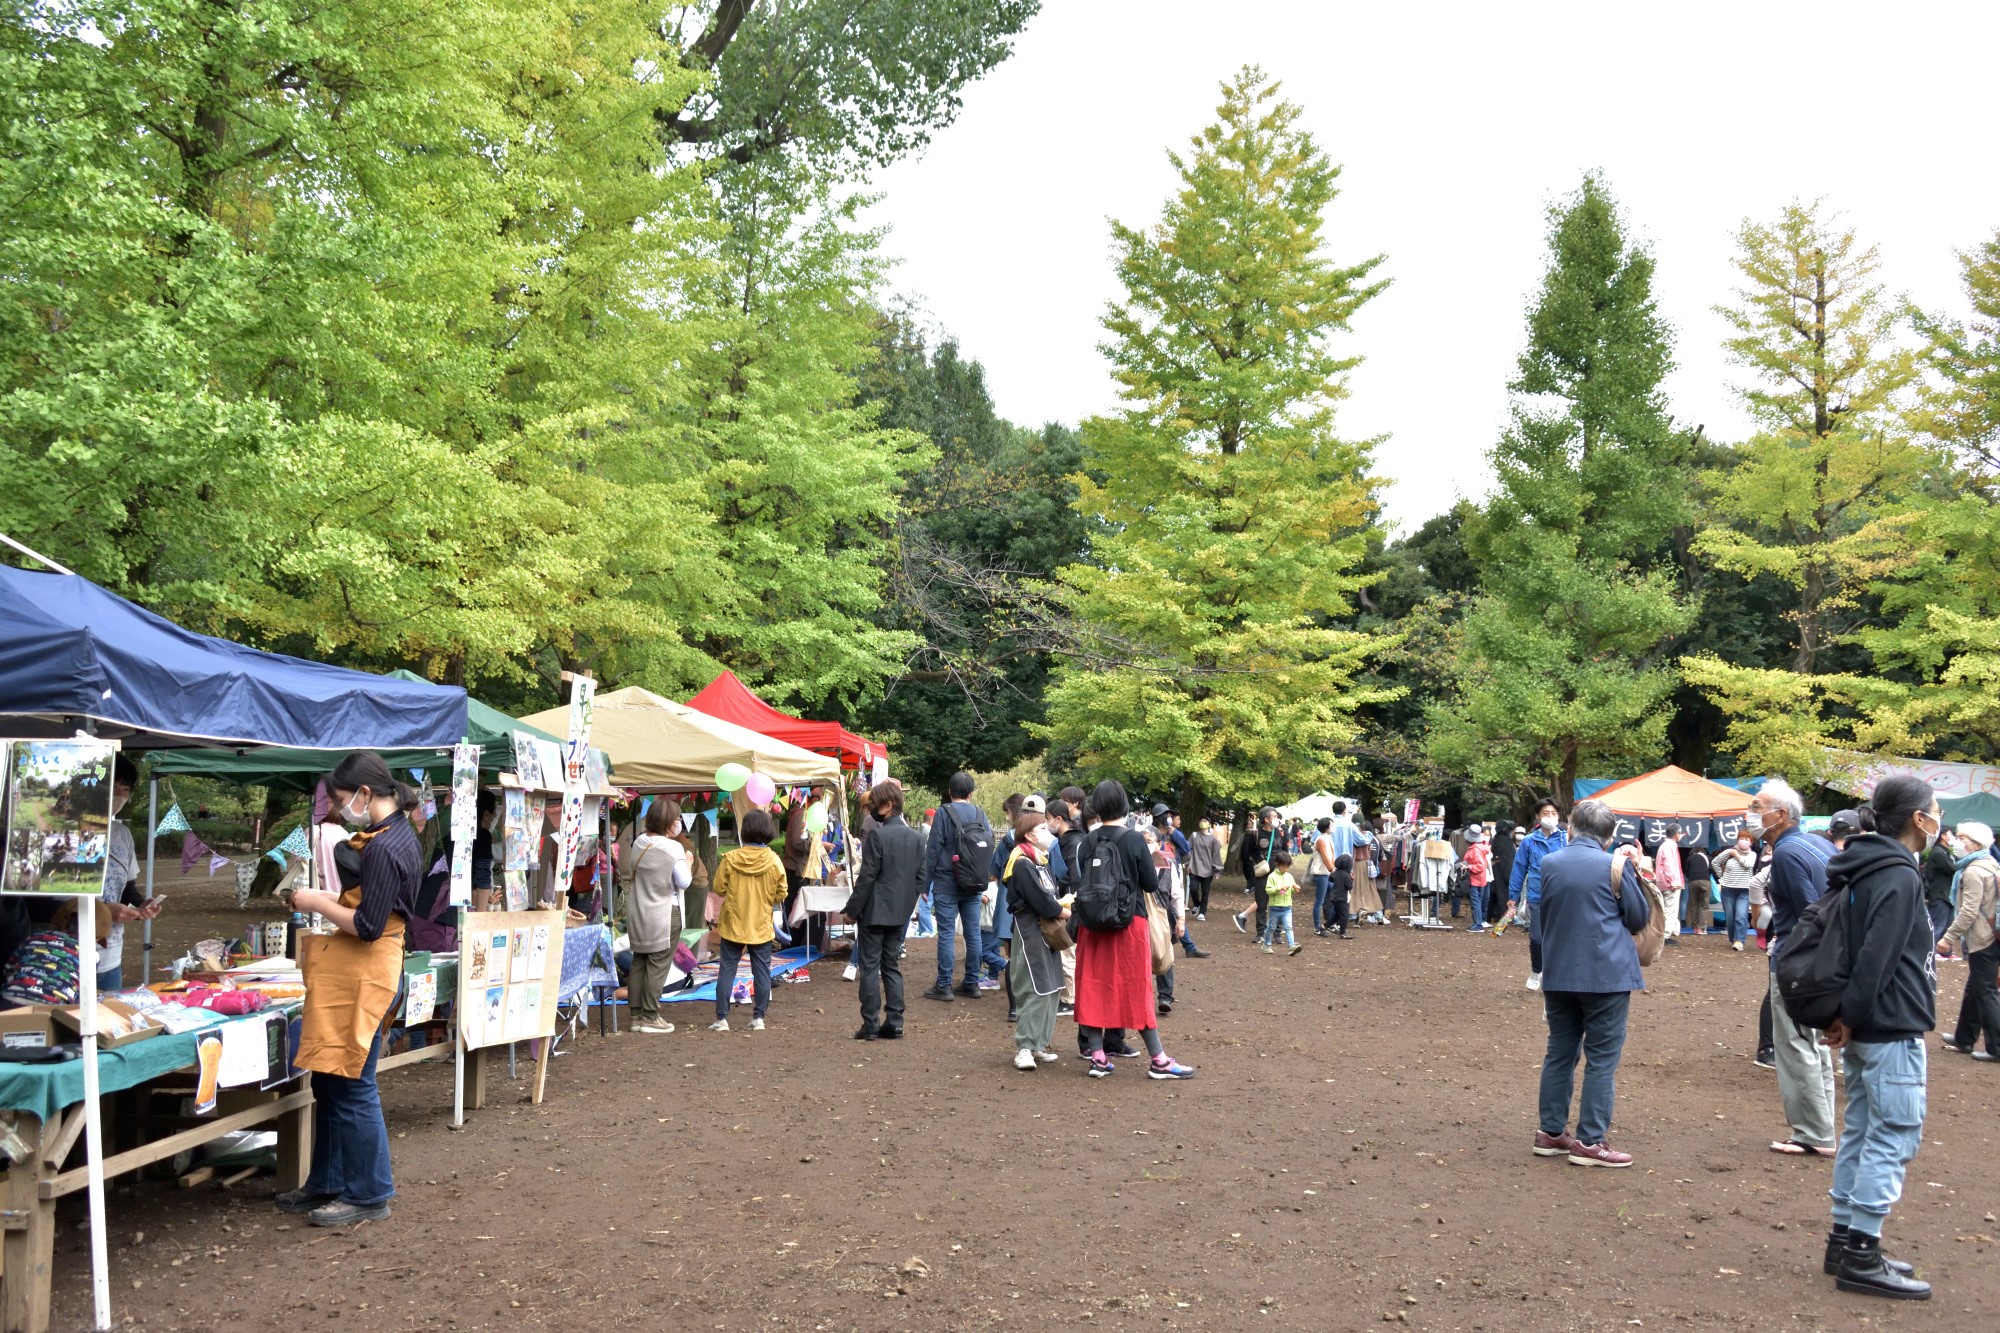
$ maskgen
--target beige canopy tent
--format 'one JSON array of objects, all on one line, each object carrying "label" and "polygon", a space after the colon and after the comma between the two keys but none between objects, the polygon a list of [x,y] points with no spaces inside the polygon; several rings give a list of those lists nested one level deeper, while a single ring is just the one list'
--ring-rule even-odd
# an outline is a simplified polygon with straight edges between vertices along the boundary
[{"label": "beige canopy tent", "polygon": [[[715,770],[727,763],[738,763],[768,776],[780,786],[839,782],[841,771],[839,761],[694,710],[637,686],[596,695],[592,708],[590,744],[607,752],[615,786],[644,791],[713,790]],[[558,707],[520,720],[559,736],[567,734],[567,707]]]}]

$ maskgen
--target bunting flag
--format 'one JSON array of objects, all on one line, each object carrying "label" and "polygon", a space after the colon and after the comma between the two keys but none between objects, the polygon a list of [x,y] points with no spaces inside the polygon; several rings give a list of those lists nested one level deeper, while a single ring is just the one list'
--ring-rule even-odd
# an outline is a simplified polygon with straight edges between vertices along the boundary
[{"label": "bunting flag", "polygon": [[163,834],[191,832],[191,827],[177,803],[160,819],[155,831],[156,835]]},{"label": "bunting flag", "polygon": [[283,865],[286,854],[304,859],[310,856],[311,851],[303,825],[296,828],[280,843],[265,854]]},{"label": "bunting flag", "polygon": [[719,834],[719,811],[715,809],[709,809],[706,813],[712,835]]},{"label": "bunting flag", "polygon": [[323,779],[316,784],[314,792],[311,822],[316,825],[326,822],[331,812],[331,800],[327,793],[325,783]]},{"label": "bunting flag", "polygon": [[211,850],[196,834],[191,831],[186,834],[181,855],[181,870],[183,875],[190,873],[193,866],[202,856],[210,854]]},{"label": "bunting flag", "polygon": [[232,865],[229,858],[219,854],[211,855],[209,866],[209,873],[212,878],[221,868]]}]

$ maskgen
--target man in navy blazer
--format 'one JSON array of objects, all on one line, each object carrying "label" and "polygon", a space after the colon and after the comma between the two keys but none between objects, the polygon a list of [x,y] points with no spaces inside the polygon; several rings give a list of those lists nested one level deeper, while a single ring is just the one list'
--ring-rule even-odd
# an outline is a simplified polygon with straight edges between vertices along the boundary
[{"label": "man in navy blazer", "polygon": [[[1542,990],[1549,1035],[1540,1081],[1539,1122],[1532,1149],[1539,1156],[1566,1156],[1573,1165],[1628,1168],[1633,1158],[1605,1144],[1615,1098],[1615,1074],[1625,1038],[1630,992],[1645,989],[1633,934],[1646,927],[1651,910],[1630,856],[1613,857],[1606,847],[1616,832],[1617,816],[1600,801],[1583,801],[1571,810],[1569,844],[1540,861],[1541,891],[1537,917],[1543,952]],[[1566,1131],[1578,1051],[1587,1058],[1574,1137]]]}]

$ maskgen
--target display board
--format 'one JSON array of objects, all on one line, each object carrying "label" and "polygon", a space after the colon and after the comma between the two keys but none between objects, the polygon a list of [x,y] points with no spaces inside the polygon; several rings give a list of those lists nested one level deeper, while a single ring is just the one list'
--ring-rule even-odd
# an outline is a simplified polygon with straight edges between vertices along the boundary
[{"label": "display board", "polygon": [[471,913],[465,917],[460,942],[458,1002],[459,1028],[465,1048],[474,1049],[551,1036],[554,1032],[562,963],[566,911],[560,909]]},{"label": "display board", "polygon": [[117,747],[113,742],[86,739],[53,741],[19,740],[0,742],[0,770],[5,776],[4,807],[5,851],[0,886],[7,893],[40,893],[95,896],[102,891],[107,867],[114,763]]}]

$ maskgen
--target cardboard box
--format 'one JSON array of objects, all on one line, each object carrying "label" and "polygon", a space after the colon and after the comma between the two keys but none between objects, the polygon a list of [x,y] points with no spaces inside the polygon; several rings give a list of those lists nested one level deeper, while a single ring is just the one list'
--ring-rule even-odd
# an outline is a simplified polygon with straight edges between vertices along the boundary
[{"label": "cardboard box", "polygon": [[[97,1006],[98,1028],[97,1043],[100,1049],[112,1049],[158,1035],[163,1030],[129,1005],[114,999],[100,999]],[[55,1011],[54,1019],[65,1031],[65,1040],[80,1039],[81,1027],[80,1011],[74,1007]]]},{"label": "cardboard box", "polygon": [[8,1050],[45,1051],[59,1043],[54,1024],[54,1011],[46,1006],[27,1006],[19,1008],[0,1010],[0,1047]]}]

